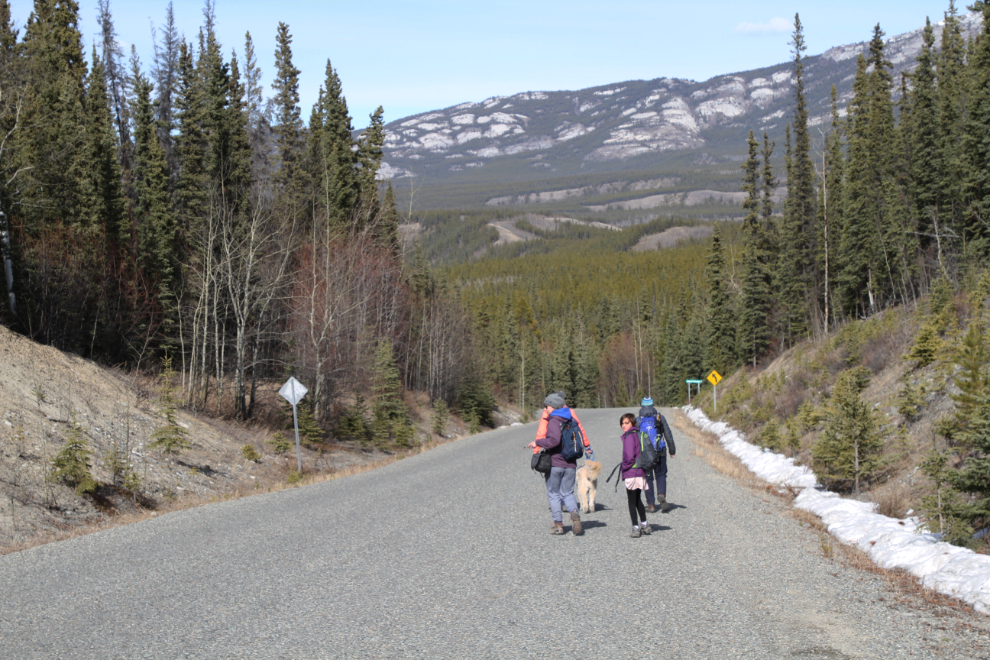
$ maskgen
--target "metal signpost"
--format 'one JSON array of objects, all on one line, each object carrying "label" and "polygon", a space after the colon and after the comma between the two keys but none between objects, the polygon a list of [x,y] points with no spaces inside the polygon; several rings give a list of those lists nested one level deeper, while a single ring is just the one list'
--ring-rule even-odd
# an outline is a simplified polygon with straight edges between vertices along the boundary
[{"label": "metal signpost", "polygon": [[301,474],[301,460],[300,445],[297,414],[297,404],[305,395],[309,390],[292,376],[287,380],[278,393],[292,405],[297,457],[297,469]]},{"label": "metal signpost", "polygon": [[707,377],[707,379],[713,386],[713,410],[716,415],[717,413],[717,384],[722,380],[722,376],[718,372],[713,370]]},{"label": "metal signpost", "polygon": [[697,391],[696,393],[700,394],[700,388],[703,382],[702,380],[698,379],[687,379],[686,382],[688,386],[689,405],[691,405],[691,394],[692,386],[697,386]]}]

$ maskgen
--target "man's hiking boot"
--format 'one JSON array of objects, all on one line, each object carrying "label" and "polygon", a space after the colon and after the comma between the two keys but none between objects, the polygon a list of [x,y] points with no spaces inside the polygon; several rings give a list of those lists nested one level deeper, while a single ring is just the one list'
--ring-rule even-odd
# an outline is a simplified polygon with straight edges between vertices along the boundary
[{"label": "man's hiking boot", "polygon": [[633,526],[632,528],[631,535],[630,533],[631,538],[640,538],[641,534],[641,529],[637,526]]},{"label": "man's hiking boot", "polygon": [[571,515],[572,528],[572,532],[576,535],[580,535],[583,531],[583,527],[580,518],[579,514],[576,512],[572,512]]},{"label": "man's hiking boot", "polygon": [[562,535],[565,533],[562,522],[555,522],[551,530],[551,534],[556,535]]},{"label": "man's hiking boot", "polygon": [[652,530],[650,524],[646,522],[642,522],[640,525],[640,529],[642,534],[647,535],[651,534]]},{"label": "man's hiking boot", "polygon": [[666,501],[665,497],[661,497],[661,504],[660,508],[663,513],[669,512],[672,506]]},{"label": "man's hiking boot", "polygon": [[651,513],[655,512],[656,508],[654,504],[647,504],[645,508],[646,512]]}]

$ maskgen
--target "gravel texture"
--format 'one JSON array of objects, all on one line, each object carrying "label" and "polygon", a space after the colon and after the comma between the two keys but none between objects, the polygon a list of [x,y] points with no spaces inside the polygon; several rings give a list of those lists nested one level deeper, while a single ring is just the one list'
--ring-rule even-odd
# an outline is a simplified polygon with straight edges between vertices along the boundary
[{"label": "gravel texture", "polygon": [[596,513],[584,515],[584,536],[565,535],[553,537],[543,481],[527,467],[534,424],[476,435],[368,473],[311,486],[212,505],[0,557],[0,658],[336,658],[340,657],[793,658],[988,658],[990,646],[986,617],[962,611],[914,607],[895,597],[882,576],[845,567],[823,555],[818,534],[784,512],[785,502],[755,493],[715,473],[694,454],[691,439],[674,428],[679,453],[670,463],[668,498],[676,507],[668,514],[651,514],[653,534],[632,540],[624,493],[603,480],[621,456],[618,421],[623,410],[587,410],[580,415],[604,468]]}]

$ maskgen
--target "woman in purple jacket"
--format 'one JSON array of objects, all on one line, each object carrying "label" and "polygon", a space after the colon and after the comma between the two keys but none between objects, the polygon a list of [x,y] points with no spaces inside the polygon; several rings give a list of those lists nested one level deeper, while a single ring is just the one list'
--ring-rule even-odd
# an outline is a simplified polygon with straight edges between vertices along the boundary
[{"label": "woman in purple jacket", "polygon": [[623,456],[620,469],[620,473],[626,488],[629,511],[632,522],[631,538],[638,538],[643,534],[650,534],[652,530],[646,519],[646,511],[640,495],[647,487],[646,477],[644,470],[634,466],[641,453],[639,437],[639,431],[635,424],[635,415],[626,412],[620,419],[620,426],[622,430]]}]

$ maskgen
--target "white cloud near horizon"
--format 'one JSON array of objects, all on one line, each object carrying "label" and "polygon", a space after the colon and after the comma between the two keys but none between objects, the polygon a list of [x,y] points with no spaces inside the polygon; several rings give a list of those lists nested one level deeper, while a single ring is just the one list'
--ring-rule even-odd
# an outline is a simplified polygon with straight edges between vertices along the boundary
[{"label": "white cloud near horizon", "polygon": [[745,34],[764,34],[785,33],[790,32],[793,28],[792,22],[784,18],[774,17],[767,23],[756,23],[744,22],[735,27],[735,32]]}]

